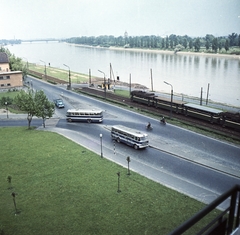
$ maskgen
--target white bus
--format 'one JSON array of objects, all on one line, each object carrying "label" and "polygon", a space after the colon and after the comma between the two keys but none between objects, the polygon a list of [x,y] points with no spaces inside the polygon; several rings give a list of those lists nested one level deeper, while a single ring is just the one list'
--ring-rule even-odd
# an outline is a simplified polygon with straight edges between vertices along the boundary
[{"label": "white bus", "polygon": [[101,110],[97,110],[77,109],[69,109],[68,111],[67,109],[66,119],[68,122],[77,121],[87,122],[89,123],[94,122],[101,123],[103,120],[103,111]]},{"label": "white bus", "polygon": [[135,148],[135,149],[144,148],[148,147],[149,144],[148,135],[144,133],[137,130],[120,125],[114,125],[116,126],[112,126],[111,132],[111,136],[113,140],[115,140],[119,143],[121,142],[126,144]]}]

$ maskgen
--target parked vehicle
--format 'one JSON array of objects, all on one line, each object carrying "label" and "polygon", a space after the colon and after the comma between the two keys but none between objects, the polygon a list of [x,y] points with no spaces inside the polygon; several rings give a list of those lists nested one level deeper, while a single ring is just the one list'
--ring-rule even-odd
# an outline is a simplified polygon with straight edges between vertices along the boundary
[{"label": "parked vehicle", "polygon": [[56,107],[59,108],[64,108],[65,106],[62,100],[63,99],[55,99],[54,102]]},{"label": "parked vehicle", "polygon": [[112,127],[111,131],[111,135],[112,139],[117,141],[119,143],[121,142],[133,147],[135,148],[133,149],[145,148],[149,146],[149,144],[148,135],[144,133],[137,130],[120,125],[116,125]]}]

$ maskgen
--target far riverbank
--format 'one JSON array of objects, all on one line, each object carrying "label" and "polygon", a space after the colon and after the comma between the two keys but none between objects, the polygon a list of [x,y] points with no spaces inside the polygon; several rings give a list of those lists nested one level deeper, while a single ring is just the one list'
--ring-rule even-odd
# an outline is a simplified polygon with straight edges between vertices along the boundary
[{"label": "far riverbank", "polygon": [[[133,48],[114,47],[108,47],[92,46],[81,44],[72,44],[71,42],[71,45],[82,47],[99,48],[113,50],[125,51],[142,52],[152,53],[167,54],[174,54],[174,51],[166,50],[149,49]],[[193,55],[200,56],[217,57],[221,57],[235,59],[240,59],[240,55],[232,54],[228,54],[210,53],[202,52],[184,51],[179,51],[175,54],[178,55]],[[68,42],[67,44],[69,44]]]}]

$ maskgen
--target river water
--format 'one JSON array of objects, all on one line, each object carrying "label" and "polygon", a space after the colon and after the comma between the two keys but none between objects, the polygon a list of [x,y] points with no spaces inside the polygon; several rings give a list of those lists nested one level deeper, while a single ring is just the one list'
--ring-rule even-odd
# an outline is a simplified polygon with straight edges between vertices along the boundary
[{"label": "river water", "polygon": [[234,58],[217,56],[201,55],[174,54],[146,51],[118,50],[103,48],[87,47],[55,42],[37,42],[33,43],[24,43],[17,45],[7,46],[12,54],[29,62],[44,65],[43,60],[48,66],[49,62],[52,67],[67,69],[63,64],[69,65],[71,71],[88,74],[90,69],[93,76],[103,77],[103,74],[98,71],[99,70],[105,73],[108,79],[110,76],[110,63],[115,77],[119,76],[120,80],[129,83],[131,78],[131,83],[138,83],[146,86],[151,90],[170,93],[172,87],[164,83],[165,81],[172,85],[174,94],[181,94],[200,98],[201,89],[203,98],[207,97],[208,83],[209,85],[209,94],[208,98],[213,101],[240,107],[240,56]]}]

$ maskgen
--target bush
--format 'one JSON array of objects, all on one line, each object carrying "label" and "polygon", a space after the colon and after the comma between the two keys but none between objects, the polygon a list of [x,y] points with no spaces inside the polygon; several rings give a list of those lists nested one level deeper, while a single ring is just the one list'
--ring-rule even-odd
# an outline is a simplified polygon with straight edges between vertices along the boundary
[{"label": "bush", "polygon": [[13,103],[13,99],[12,98],[3,96],[0,100],[1,107],[2,106],[6,105],[6,101],[7,103],[7,105],[11,105]]}]

